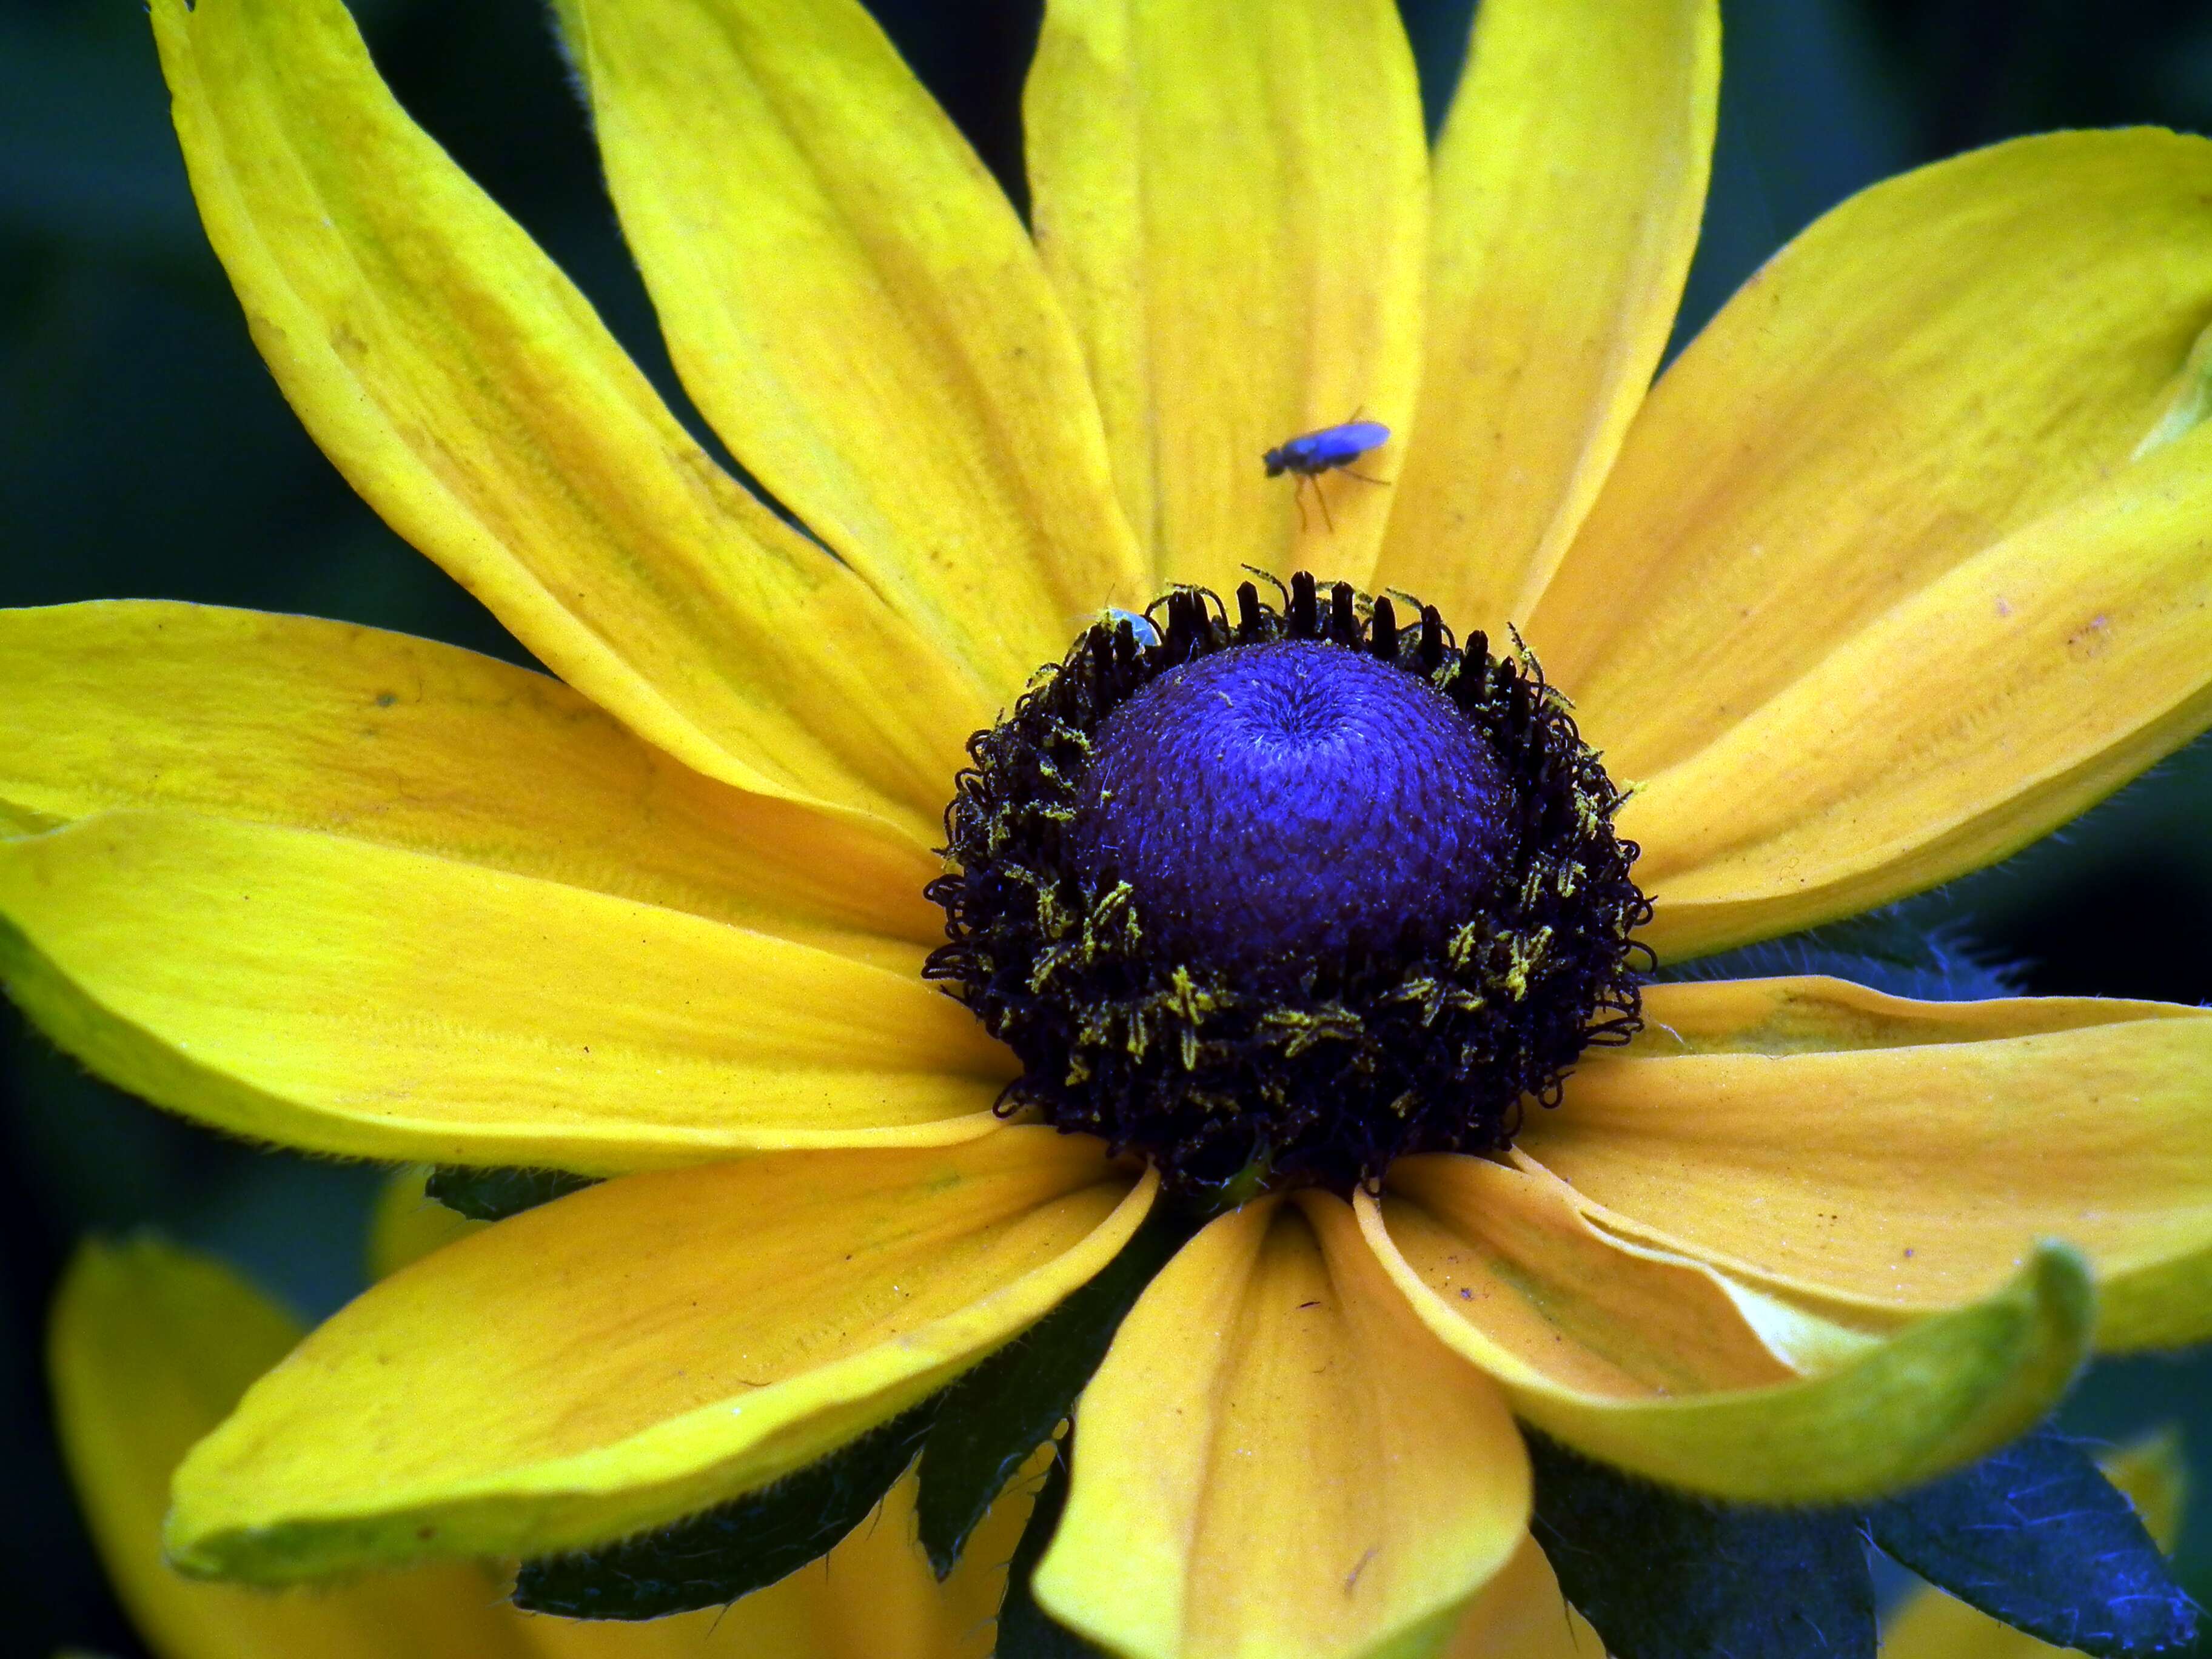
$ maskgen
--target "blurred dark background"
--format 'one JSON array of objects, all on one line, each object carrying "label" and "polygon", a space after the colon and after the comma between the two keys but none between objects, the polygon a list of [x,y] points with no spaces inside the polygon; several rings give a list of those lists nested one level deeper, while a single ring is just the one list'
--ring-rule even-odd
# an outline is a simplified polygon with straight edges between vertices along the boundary
[{"label": "blurred dark background", "polygon": [[[0,0],[0,605],[40,605],[103,596],[158,596],[351,618],[520,658],[496,623],[362,507],[299,428],[258,361],[185,191],[144,15],[127,0]],[[2011,135],[2061,127],[2151,123],[2212,132],[2212,6],[2201,0],[1730,0],[1716,184],[1684,319],[1692,330],[1775,247],[1838,199],[1888,173]],[[52,1280],[80,1235],[149,1225],[243,1263],[306,1316],[328,1311],[359,1285],[362,1224],[376,1171],[248,1150],[195,1130],[88,1079],[0,1004],[0,1596],[17,1654],[40,1655],[65,1642],[123,1656],[142,1653],[106,1594],[52,1453],[40,1334]],[[2021,963],[2032,989],[2212,1001],[2212,749],[2200,744],[2059,838],[1961,886],[1959,908],[1985,945]],[[578,112],[535,0],[356,0],[374,47],[402,100],[573,273],[653,374],[670,384],[641,289],[617,239]],[[1000,176],[1018,188],[1018,90],[1036,8],[1012,0],[880,0],[876,10]],[[2159,1358],[2101,1369],[2068,1410],[2083,1432],[2120,1436],[2157,1418],[2192,1419],[2200,1468],[2212,1467],[2212,1367]],[[1404,0],[1433,105],[1449,94],[1473,0]],[[2184,1568],[2203,1596],[2212,1583],[2212,1502],[2185,1541]]]}]

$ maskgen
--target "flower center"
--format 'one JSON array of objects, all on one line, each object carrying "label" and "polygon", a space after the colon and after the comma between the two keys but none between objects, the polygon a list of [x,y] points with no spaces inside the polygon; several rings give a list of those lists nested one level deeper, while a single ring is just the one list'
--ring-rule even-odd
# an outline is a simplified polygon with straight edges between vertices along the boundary
[{"label": "flower center", "polygon": [[1098,889],[1126,878],[1158,943],[1191,963],[1281,989],[1334,962],[1435,945],[1452,918],[1467,915],[1488,883],[1510,830],[1511,803],[1500,769],[1468,720],[1432,685],[1369,656],[1314,641],[1241,646],[1184,664],[1152,682],[1102,723],[1084,799],[1069,833],[1077,868]]},{"label": "flower center", "polygon": [[928,963],[1024,1066],[1000,1108],[1092,1134],[1154,1162],[1171,1187],[1243,1194],[1257,1185],[1373,1182],[1395,1157],[1426,1150],[1492,1151],[1509,1142],[1528,1098],[1556,1104],[1561,1078],[1587,1045],[1626,1041],[1638,1022],[1630,934],[1650,913],[1628,874],[1636,850],[1610,827],[1621,798],[1528,656],[1500,659],[1479,633],[1458,647],[1431,606],[1401,630],[1395,603],[1297,576],[1272,608],[1246,583],[1233,622],[1214,595],[1180,589],[1152,608],[1158,629],[1115,617],[1089,628],[995,727],[976,734],[946,819],[951,871],[928,889],[947,914],[947,940]]}]

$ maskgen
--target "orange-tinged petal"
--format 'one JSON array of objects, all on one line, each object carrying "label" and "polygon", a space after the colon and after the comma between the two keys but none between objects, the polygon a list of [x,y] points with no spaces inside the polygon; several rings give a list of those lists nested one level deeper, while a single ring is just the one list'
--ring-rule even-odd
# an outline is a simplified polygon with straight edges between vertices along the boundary
[{"label": "orange-tinged petal", "polygon": [[1114,497],[1103,435],[1078,344],[1012,206],[857,0],[580,0],[568,10],[614,197],[686,386],[738,458],[895,606],[968,659],[995,695],[1010,699],[1103,605],[1146,603],[1144,569]]},{"label": "orange-tinged petal", "polygon": [[738,787],[882,815],[927,846],[964,738],[988,716],[988,697],[924,632],[895,617],[854,573],[775,519],[691,442],[572,285],[391,100],[340,0],[155,0],[151,10],[188,168],[210,240],[229,272],[265,359],[318,443],[395,529],[458,576],[561,677],[688,765]]},{"label": "orange-tinged petal", "polygon": [[179,1472],[168,1541],[188,1568],[272,1583],[430,1554],[541,1553],[607,1540],[677,1518],[780,1478],[913,1404],[1039,1317],[1112,1257],[1146,1212],[1156,1182],[1117,1173],[1094,1142],[1033,1127],[945,1149],[781,1154],[621,1178],[532,1210],[440,1250],[370,1289],[261,1382]]},{"label": "orange-tinged petal", "polygon": [[1394,493],[1378,585],[1402,586],[1437,605],[1462,629],[1522,621],[1595,498],[1666,345],[1696,239],[1710,165],[1719,81],[1719,16],[1716,0],[1621,5],[1612,0],[1485,0],[1476,15],[1471,53],[1435,155],[1426,347],[1418,441],[1407,449]]},{"label": "orange-tinged petal", "polygon": [[674,763],[556,680],[448,646],[345,623],[164,602],[114,601],[0,613],[0,821],[41,830],[117,806],[161,806],[334,834],[596,890],[857,954],[911,972],[942,933],[942,915],[920,893],[939,864],[904,836],[713,781]]},{"label": "orange-tinged petal", "polygon": [[1663,951],[1701,950],[1864,908],[1996,856],[2068,817],[2212,720],[2212,596],[2203,550],[2212,533],[2212,431],[2169,429],[2177,397],[2203,380],[2192,354],[2212,313],[2212,142],[2142,130],[2033,137],[1888,180],[1831,212],[1762,270],[1667,374],[1636,420],[1607,489],[1528,623],[1528,635],[1616,776],[1644,784],[1622,826],[1642,842],[1663,914],[1651,937]]},{"label": "orange-tinged petal", "polygon": [[1440,1654],[1440,1659],[1597,1659],[1605,1652],[1601,1640],[1584,1618],[1566,1604],[1550,1564],[1533,1537],[1524,1537],[1510,1559],[1470,1605]]},{"label": "orange-tinged petal", "polygon": [[1163,578],[1234,590],[1248,562],[1282,574],[1301,567],[1362,583],[1370,575],[1392,490],[1335,475],[1320,481],[1327,514],[1307,485],[1304,532],[1291,477],[1267,478],[1260,454],[1297,433],[1360,416],[1392,426],[1395,440],[1358,467],[1387,480],[1407,447],[1419,373],[1426,209],[1426,155],[1414,65],[1390,0],[1050,0],[1024,106],[1037,246],[1080,334],[1104,419],[1123,507]]},{"label": "orange-tinged petal", "polygon": [[[1673,1376],[1650,1361],[1656,1336],[1685,1322],[1680,1306],[1645,1312],[1637,1333],[1610,1343],[1611,1375],[1573,1359],[1539,1365],[1526,1339],[1539,1316],[1558,1309],[1559,1345],[1592,1346],[1589,1319],[1596,1308],[1628,1304],[1621,1291],[1638,1279],[1654,1297],[1680,1297],[1684,1281],[1615,1267],[1599,1291],[1546,1280],[1515,1289],[1525,1309],[1502,1297],[1502,1255],[1469,1219],[1395,1197],[1384,1204],[1364,1191],[1354,1194],[1355,1212],[1370,1247],[1424,1322],[1456,1352],[1498,1381],[1520,1416],[1589,1455],[1668,1485],[1746,1503],[1854,1502],[1927,1480],[1996,1449],[2049,1414],[2087,1353],[2092,1314],[2087,1267],[2064,1246],[2039,1246],[2019,1278],[1981,1302],[1927,1319],[1880,1341],[1769,1299],[1757,1317],[1772,1334],[1796,1340],[1808,1377],[1729,1388],[1724,1362],[1742,1338],[1686,1340]],[[1649,1254],[1656,1265],[1694,1267]],[[1806,1340],[1827,1324],[1826,1341]]]},{"label": "orange-tinged petal", "polygon": [[454,1564],[368,1578],[336,1589],[275,1595],[185,1580],[161,1558],[161,1529],[171,1472],[189,1446],[217,1424],[251,1381],[298,1341],[295,1322],[221,1266],[147,1238],[118,1244],[91,1243],[81,1250],[58,1291],[50,1335],[50,1364],[60,1438],[88,1521],[114,1584],[147,1641],[170,1659],[522,1659],[534,1650],[483,1572]]},{"label": "orange-tinged petal", "polygon": [[1723,1276],[1698,1262],[1608,1238],[1579,1213],[1570,1191],[1554,1180],[1472,1157],[1442,1155],[1401,1159],[1390,1170],[1381,1212],[1393,1246],[1494,1352],[1486,1368],[1509,1383],[1556,1388],[1599,1398],[1644,1399],[1783,1382],[1796,1374],[1748,1319]]},{"label": "orange-tinged petal", "polygon": [[410,852],[302,831],[154,811],[104,814],[41,836],[0,842],[0,978],[53,1039],[121,1086],[228,1130],[321,1151],[428,1162],[539,1164],[602,1171],[688,1162],[750,1147],[951,1141],[991,1132],[991,1106],[1012,1064],[966,1012],[915,978],[676,911]]},{"label": "orange-tinged petal", "polygon": [[2212,1331],[2212,1206],[2203,1189],[2212,1152],[2212,1011],[2107,1000],[2031,999],[1972,1003],[1911,1003],[1831,979],[1653,986],[1645,993],[1645,1034],[1626,1052],[1584,1062],[1556,1112],[1531,1114],[1516,1151],[1570,1182],[1607,1226],[1717,1263],[1777,1288],[1884,1316],[1952,1306],[1989,1293],[2019,1270],[2038,1239],[2062,1239],[2086,1252],[2099,1277],[2100,1347],[2129,1348],[2204,1340]]},{"label": "orange-tinged petal", "polygon": [[1213,1222],[1179,1253],[1133,1308],[1079,1406],[1071,1502],[1034,1582],[1040,1603],[1064,1623],[1131,1659],[1327,1659],[1433,1650],[1465,1602],[1507,1561],[1525,1535],[1530,1482],[1525,1449],[1498,1393],[1419,1328],[1378,1271],[1340,1200],[1310,1194],[1294,1201],[1265,1200]]}]

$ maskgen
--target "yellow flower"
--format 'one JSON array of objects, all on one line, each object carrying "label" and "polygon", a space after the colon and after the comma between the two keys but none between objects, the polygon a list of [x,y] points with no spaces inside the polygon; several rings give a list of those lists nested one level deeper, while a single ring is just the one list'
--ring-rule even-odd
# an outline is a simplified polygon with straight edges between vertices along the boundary
[{"label": "yellow flower", "polygon": [[278,1595],[185,1579],[162,1559],[160,1534],[170,1474],[188,1448],[227,1415],[245,1388],[300,1340],[296,1323],[221,1263],[149,1239],[83,1247],[61,1285],[52,1318],[50,1362],[63,1446],[99,1549],[133,1621],[162,1659],[677,1659],[720,1653],[750,1659],[985,1659],[1004,1570],[1026,1505],[1009,1498],[949,1582],[940,1589],[911,1537],[912,1481],[901,1483],[876,1524],[860,1528],[823,1562],[732,1607],[639,1625],[580,1623],[523,1613],[506,1604],[499,1577],[472,1564],[444,1564]]},{"label": "yellow flower", "polygon": [[[316,439],[380,513],[482,598],[559,681],[424,642],[297,618],[122,602],[0,617],[0,973],[33,1019],[106,1077],[222,1129],[341,1155],[620,1176],[443,1249],[368,1292],[256,1386],[179,1471],[169,1546],[189,1569],[275,1583],[423,1557],[539,1554],[611,1540],[765,1486],[929,1398],[1090,1281],[1138,1231],[1176,1165],[992,1112],[1024,1065],[921,972],[945,920],[924,898],[966,745],[1075,641],[1134,643],[1097,620],[1184,582],[1231,594],[1247,565],[1419,593],[1468,633],[1517,623],[1617,781],[1656,951],[1673,960],[1842,917],[1943,881],[2040,836],[2212,722],[2212,447],[2201,334],[2212,317],[2212,143],[2148,130],[2024,140],[1912,173],[1843,204],[1770,263],[1650,391],[1699,218],[1718,74],[1716,9],[1701,0],[1489,0],[1435,155],[1389,0],[1054,0],[1029,84],[1027,228],[852,0],[567,0],[559,7],[624,226],[697,409],[811,538],[760,504],[688,437],[570,284],[391,101],[337,0],[154,0],[155,25],[196,195],[265,357]],[[1411,1652],[1525,1551],[1530,1476],[1516,1418],[1613,1465],[1722,1498],[1838,1501],[1893,1489],[1979,1455],[2041,1418],[2088,1352],[2172,1346],[2212,1334],[2212,1013],[2070,999],[1923,1005],[1806,977],[1651,987],[1632,1046],[1591,1052],[1509,1146],[1353,1163],[1382,1179],[1273,1190],[1209,1223],[1151,1283],[1082,1398],[1070,1505],[1035,1584],[1054,1615],[1127,1656]],[[1360,413],[1390,426],[1388,489],[1322,477],[1326,517],[1257,464],[1288,435]],[[1620,944],[1602,931],[1500,937],[1489,994],[1517,1004],[1551,951]],[[1159,1030],[1198,1032],[1216,991],[1176,977]],[[1562,795],[1568,831],[1610,843],[1607,801]],[[1387,629],[1344,590],[1344,635],[1388,655]],[[1276,1035],[1290,1054],[1342,1035],[1310,1008]]]},{"label": "yellow flower", "polygon": [[[65,1449],[99,1547],[138,1628],[163,1659],[513,1659],[727,1653],[770,1659],[952,1659],[989,1652],[1000,1570],[1025,1505],[1010,1496],[945,1588],[937,1586],[911,1536],[912,1480],[896,1487],[883,1512],[816,1565],[731,1607],[641,1625],[592,1625],[522,1614],[497,1600],[497,1579],[471,1566],[423,1566],[340,1587],[272,1595],[185,1580],[161,1558],[160,1520],[174,1463],[228,1411],[245,1386],[298,1340],[290,1319],[220,1264],[147,1238],[84,1247],[63,1282],[52,1316],[51,1353],[57,1410]],[[1528,1542],[1476,1601],[1446,1648],[1447,1659],[1579,1659],[1600,1650],[1595,1637],[1564,1605],[1540,1551]],[[1929,1589],[1910,1596],[1884,1627],[1887,1659],[2013,1659],[2055,1650]],[[2107,1467],[2164,1545],[2178,1530],[2183,1470],[2171,1437],[2139,1445]]]},{"label": "yellow flower", "polygon": [[[997,1508],[945,1584],[939,1586],[913,1536],[911,1478],[896,1486],[882,1510],[817,1565],[732,1607],[642,1624],[593,1624],[520,1613],[503,1602],[498,1577],[471,1565],[428,1565],[339,1586],[272,1594],[185,1579],[162,1559],[160,1534],[170,1474],[190,1445],[219,1423],[249,1383],[299,1340],[289,1317],[218,1261],[143,1237],[82,1248],[58,1291],[51,1322],[50,1362],[63,1445],[100,1551],[135,1624],[163,1659],[618,1659],[725,1653],[758,1659],[974,1659],[989,1654],[1005,1562],[1026,1513],[1026,1498],[1012,1495]],[[1591,1652],[1532,1541],[1468,1612],[1449,1653],[1546,1659]],[[387,1214],[386,1234],[412,1218]]]}]

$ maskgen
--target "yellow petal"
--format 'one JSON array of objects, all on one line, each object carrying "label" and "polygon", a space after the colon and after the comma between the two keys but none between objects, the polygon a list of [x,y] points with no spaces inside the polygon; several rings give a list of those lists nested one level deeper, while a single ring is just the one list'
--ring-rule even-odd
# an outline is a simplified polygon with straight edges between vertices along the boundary
[{"label": "yellow petal", "polygon": [[556,680],[445,645],[343,623],[162,602],[118,601],[0,612],[0,823],[40,830],[114,807],[155,805],[324,831],[608,892],[857,954],[912,972],[942,932],[942,916],[920,893],[939,864],[905,836],[710,781],[672,762]]},{"label": "yellow petal", "polygon": [[1025,1127],[954,1148],[782,1154],[617,1179],[527,1212],[437,1252],[367,1291],[262,1382],[179,1470],[168,1541],[188,1568],[273,1583],[428,1554],[540,1553],[606,1540],[667,1522],[779,1479],[913,1404],[1042,1316],[1113,1256],[1147,1211],[1156,1182],[1119,1176],[1091,1140]]},{"label": "yellow petal", "polygon": [[[1881,1659],[2031,1659],[2065,1652],[2008,1626],[1931,1587],[1921,1587],[1882,1620]],[[2187,1480],[2187,1467],[2176,1437],[2170,1432],[2150,1438],[2102,1461],[2105,1474],[2135,1503],[2152,1535],[2166,1553],[2172,1554],[2179,1528],[2180,1492]]]},{"label": "yellow petal", "polygon": [[1923,1586],[1909,1595],[1902,1604],[1881,1618],[1881,1659],[2043,1659],[2072,1650],[2057,1649],[2010,1627],[1933,1588]]},{"label": "yellow petal", "polygon": [[1715,0],[1620,5],[1611,0],[1485,0],[1477,15],[1469,59],[1437,151],[1429,267],[1428,331],[1418,441],[1407,450],[1393,500],[1378,585],[1402,586],[1437,605],[1462,629],[1523,621],[1597,495],[1665,348],[1697,236],[1712,149],[1719,71],[1719,17]]},{"label": "yellow petal", "polygon": [[[2143,130],[2023,139],[1888,181],[1836,209],[1766,265],[1669,370],[1638,417],[1601,498],[1529,621],[1529,636],[1615,775],[1645,785],[1622,823],[1647,849],[1639,877],[1662,902],[1653,940],[1666,951],[1700,949],[1860,908],[1991,859],[2068,817],[2211,720],[2212,600],[2202,549],[2212,526],[2212,431],[2203,427],[2138,454],[2184,380],[2212,303],[2212,142]],[[1677,914],[1726,904],[1729,916]]]},{"label": "yellow petal", "polygon": [[1566,1604],[1549,1562],[1533,1537],[1524,1537],[1510,1559],[1470,1605],[1443,1650],[1440,1659],[1596,1659],[1605,1652],[1601,1640],[1584,1618]]},{"label": "yellow petal", "polygon": [[749,789],[879,813],[929,846],[960,746],[991,705],[927,634],[896,617],[854,573],[775,520],[692,443],[571,284],[391,100],[339,0],[154,0],[154,24],[194,191],[265,359],[318,443],[393,527],[458,576],[562,678],[695,769]]},{"label": "yellow petal", "polygon": [[[2087,1267],[2064,1246],[2039,1246],[2018,1279],[1978,1303],[1917,1322],[1892,1338],[1840,1343],[1818,1374],[1789,1382],[1729,1388],[1713,1365],[1712,1342],[1684,1341],[1680,1376],[1670,1384],[1621,1366],[1614,1379],[1538,1365],[1516,1338],[1530,1322],[1488,1291],[1504,1275],[1492,1242],[1477,1237],[1466,1220],[1395,1196],[1385,1205],[1363,1191],[1353,1200],[1367,1243],[1423,1321],[1459,1353],[1499,1381],[1520,1417],[1591,1456],[1674,1486],[1745,1503],[1853,1502],[1925,1480],[1992,1450],[2049,1414],[2087,1353],[2092,1312]],[[1587,1305],[1573,1287],[1546,1284],[1522,1293],[1540,1305],[1547,1294],[1563,1303],[1560,1341],[1588,1342]],[[1645,1333],[1683,1320],[1680,1306],[1646,1314]],[[1613,1358],[1640,1346],[1626,1337]],[[1680,1295],[1653,1278],[1654,1294]]]},{"label": "yellow petal", "polygon": [[1433,1652],[1468,1599],[1502,1566],[1524,1538],[1530,1484],[1525,1450],[1497,1392],[1419,1328],[1377,1270],[1341,1200],[1310,1194],[1292,1202],[1267,1200],[1215,1221],[1180,1252],[1133,1310],[1080,1404],[1070,1504],[1034,1582],[1040,1602],[1060,1621],[1132,1659],[1322,1659]]},{"label": "yellow petal", "polygon": [[34,1021],[93,1068],[132,1091],[230,1131],[321,1151],[422,1162],[544,1164],[601,1171],[689,1161],[759,1146],[935,1143],[984,1134],[1012,1061],[963,1008],[915,978],[680,913],[430,856],[319,835],[161,811],[108,813],[46,835],[0,842],[0,975]]},{"label": "yellow petal", "polygon": [[426,1182],[431,1166],[416,1165],[398,1170],[387,1178],[373,1208],[366,1258],[371,1279],[384,1279],[446,1245],[483,1230],[489,1224],[468,1218],[427,1195]]},{"label": "yellow petal", "polygon": [[1267,478],[1260,454],[1297,433],[1360,416],[1391,425],[1395,440],[1358,468],[1387,480],[1407,449],[1419,364],[1427,161],[1413,60],[1390,0],[1050,0],[1024,101],[1034,225],[1043,261],[1075,322],[1103,410],[1124,508],[1164,579],[1234,590],[1245,563],[1364,582],[1370,574],[1392,489],[1333,475],[1320,481],[1328,517],[1308,487],[1304,532],[1290,477]]},{"label": "yellow petal", "polygon": [[824,1559],[731,1609],[732,1620],[757,1620],[772,1612],[788,1620],[799,1639],[782,1650],[766,1641],[734,1644],[732,1652],[770,1656],[788,1650],[795,1659],[987,1659],[994,1650],[994,1626],[1006,1582],[1006,1569],[1031,1506],[1034,1487],[1015,1490],[994,1508],[945,1584],[937,1583],[919,1543],[915,1510],[916,1480],[910,1475],[892,1490],[878,1516],[864,1523]]},{"label": "yellow petal", "polygon": [[1007,1559],[1029,1510],[1028,1493],[1017,1489],[993,1510],[951,1580],[938,1586],[914,1535],[912,1477],[823,1561],[730,1607],[642,1624],[572,1622],[519,1613],[504,1605],[496,1579],[471,1568],[442,1565],[361,1578],[342,1588],[272,1594],[186,1580],[161,1558],[160,1530],[173,1468],[191,1443],[216,1427],[247,1383],[299,1340],[295,1324],[220,1265],[146,1239],[83,1249],[57,1295],[52,1335],[56,1401],[64,1443],[100,1552],[143,1636],[171,1659],[682,1659],[702,1652],[763,1659],[986,1659]]},{"label": "yellow petal", "polygon": [[2212,427],[2206,427],[1926,586],[1693,757],[1645,781],[1620,818],[1622,831],[1647,849],[1636,876],[1658,908],[1643,938],[1664,956],[1684,956],[1860,912],[1985,865],[2057,827],[2212,724],[2212,589],[2203,551],[2212,538]]},{"label": "yellow petal", "polygon": [[[2153,427],[2212,310],[2212,142],[2140,129],[2043,136],[1983,149],[1883,182],[1827,214],[1759,270],[1670,368],[1639,416],[1602,499],[1539,611],[1539,647],[1614,759],[1637,777],[1684,758],[1927,581],[2106,483]],[[1918,664],[1899,667],[1907,692]]]},{"label": "yellow petal", "polygon": [[1557,1112],[1532,1114],[1516,1150],[1570,1182],[1607,1226],[1712,1261],[1781,1289],[1887,1315],[1948,1307],[1992,1293],[2027,1261],[2037,1239],[2058,1238],[2084,1251],[2098,1273],[2100,1348],[2169,1345],[2212,1337],[2212,1298],[2179,1291],[2212,1280],[2212,1205],[2203,1177],[2212,1164],[2212,1011],[2107,1000],[2028,999],[1976,1003],[1911,1003],[1830,979],[1657,986],[1645,993],[1645,1033],[1631,1049],[1583,1063]]},{"label": "yellow petal", "polygon": [[2160,1550],[2172,1556],[2178,1545],[2191,1478],[2179,1431],[2168,1425],[2099,1460],[2104,1474],[2131,1501]]},{"label": "yellow petal", "polygon": [[447,1565],[360,1581],[336,1589],[275,1595],[185,1580],[162,1559],[160,1533],[172,1469],[190,1445],[220,1421],[250,1382],[293,1346],[300,1334],[290,1319],[218,1264],[147,1239],[83,1248],[58,1289],[49,1339],[58,1433],[88,1520],[112,1579],[143,1637],[169,1659],[520,1659],[532,1650],[481,1571]]},{"label": "yellow petal", "polygon": [[1115,506],[1098,418],[1077,343],[1011,204],[856,0],[580,0],[568,9],[615,199],[687,388],[735,455],[890,603],[965,657],[997,696],[1011,698],[1102,606],[1149,599],[1137,549]]}]

